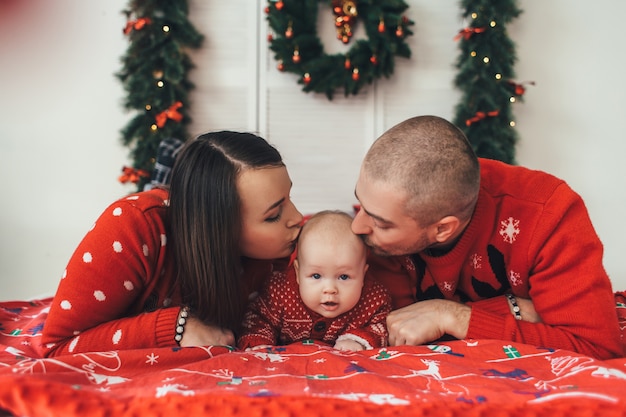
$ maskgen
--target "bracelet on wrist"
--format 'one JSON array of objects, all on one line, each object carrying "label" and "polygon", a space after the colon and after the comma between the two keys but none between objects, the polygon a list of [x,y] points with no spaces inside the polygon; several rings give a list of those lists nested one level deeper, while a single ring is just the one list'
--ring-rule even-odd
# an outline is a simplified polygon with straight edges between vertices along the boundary
[{"label": "bracelet on wrist", "polygon": [[506,294],[506,296],[512,308],[513,314],[514,315],[516,320],[522,320],[521,311],[521,310],[514,295],[512,294]]},{"label": "bracelet on wrist", "polygon": [[175,334],[174,339],[179,346],[182,340],[185,327],[189,313],[189,307],[185,306],[181,308],[177,318],[175,330]]}]

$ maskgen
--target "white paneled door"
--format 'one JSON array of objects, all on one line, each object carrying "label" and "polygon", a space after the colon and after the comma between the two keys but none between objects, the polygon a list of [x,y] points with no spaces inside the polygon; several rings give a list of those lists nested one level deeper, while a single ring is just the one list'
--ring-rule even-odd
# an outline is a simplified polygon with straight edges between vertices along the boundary
[{"label": "white paneled door", "polygon": [[[330,102],[324,94],[304,93],[294,74],[279,72],[267,40],[269,29],[264,11],[268,0],[232,0],[226,1],[192,0],[190,4],[190,16],[197,29],[205,35],[203,48],[190,52],[196,66],[191,76],[196,88],[191,96],[193,122],[191,131],[194,135],[209,130],[233,129],[257,132],[274,144],[283,155],[294,183],[292,198],[303,214],[326,209],[352,210],[354,202],[354,187],[362,157],[373,140],[393,124],[417,114],[436,114],[450,118],[459,95],[452,85],[456,47],[453,37],[463,25],[456,2],[434,2],[426,0],[408,0],[407,17],[415,22],[412,35],[407,39],[413,55],[410,59],[396,58],[394,75],[390,79],[383,78],[364,89],[356,96],[345,97],[340,90]],[[344,52],[348,47],[336,39],[333,14],[328,1],[320,1],[317,26],[326,53]],[[353,39],[365,38],[362,27],[357,24]]]}]

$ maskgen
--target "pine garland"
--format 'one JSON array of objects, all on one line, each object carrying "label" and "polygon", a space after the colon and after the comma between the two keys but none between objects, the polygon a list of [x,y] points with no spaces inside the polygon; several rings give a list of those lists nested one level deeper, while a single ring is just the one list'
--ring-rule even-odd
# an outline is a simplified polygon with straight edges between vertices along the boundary
[{"label": "pine garland", "polygon": [[178,138],[183,140],[187,138],[186,126],[190,123],[188,94],[195,86],[186,78],[193,65],[185,51],[187,47],[196,48],[201,45],[203,38],[188,20],[188,9],[187,0],[131,0],[125,13],[128,21],[124,31],[130,41],[126,54],[122,58],[122,68],[116,75],[122,83],[127,94],[124,103],[125,109],[135,111],[135,115],[121,131],[123,144],[130,147],[133,167],[123,167],[123,175],[118,179],[122,182],[135,182],[140,190],[149,180],[154,165],[158,147],[162,140],[168,138]]},{"label": "pine garland", "polygon": [[412,33],[408,27],[415,23],[403,15],[408,6],[403,0],[343,0],[325,1],[336,16],[337,37],[346,44],[350,41],[354,25],[362,25],[369,40],[357,40],[346,54],[326,54],[317,32],[318,0],[268,0],[268,5],[265,9],[270,28],[273,32],[268,38],[270,48],[275,54],[278,70],[296,74],[304,92],[324,92],[330,101],[336,90],[343,88],[345,96],[356,95],[364,85],[369,84],[382,76],[389,77],[394,72],[394,56],[410,58],[411,50],[405,41]]},{"label": "pine garland", "polygon": [[514,64],[516,60],[515,47],[507,32],[507,25],[522,12],[516,5],[516,0],[462,0],[463,17],[469,20],[470,24],[467,28],[462,29],[457,36],[460,51],[456,66],[459,70],[454,83],[462,92],[462,97],[456,108],[454,123],[462,129],[468,137],[478,156],[499,160],[509,163],[515,163],[515,147],[518,137],[512,112],[512,104],[521,99],[524,92],[524,86],[515,82]]}]

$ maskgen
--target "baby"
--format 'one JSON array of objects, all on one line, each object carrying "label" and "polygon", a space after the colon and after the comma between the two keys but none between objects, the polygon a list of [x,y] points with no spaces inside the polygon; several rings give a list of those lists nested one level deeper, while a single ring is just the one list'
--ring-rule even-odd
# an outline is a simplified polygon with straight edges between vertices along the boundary
[{"label": "baby", "polygon": [[298,242],[297,257],[286,272],[277,272],[268,280],[259,296],[251,302],[243,322],[243,330],[238,342],[238,348],[245,349],[260,346],[282,345],[304,340],[312,339],[332,345],[337,349],[347,351],[356,351],[386,346],[387,338],[386,318],[391,309],[391,299],[385,288],[366,274],[368,267],[366,260],[367,249],[359,237],[351,231],[352,218],[346,213],[335,211],[322,211],[311,217],[303,226]]}]

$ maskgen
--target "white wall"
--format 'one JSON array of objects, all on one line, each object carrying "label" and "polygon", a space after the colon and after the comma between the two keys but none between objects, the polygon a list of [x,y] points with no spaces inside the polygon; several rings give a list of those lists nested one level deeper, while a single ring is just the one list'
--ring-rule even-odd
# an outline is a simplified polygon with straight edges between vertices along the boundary
[{"label": "white wall", "polygon": [[[125,0],[13,0],[0,2],[0,174],[4,180],[0,212],[0,300],[30,298],[53,293],[66,262],[79,240],[108,203],[134,188],[116,182],[122,166],[127,163],[128,150],[121,145],[119,131],[130,118],[121,107],[124,92],[114,75],[127,46],[123,33]],[[198,88],[193,94],[193,135],[207,130],[232,129],[258,131],[278,146],[285,158],[295,185],[293,196],[301,211],[350,207],[360,159],[375,136],[406,117],[427,113],[451,117],[459,96],[452,86],[457,47],[452,38],[465,24],[460,18],[459,2],[409,1],[409,17],[416,22],[410,43],[413,54],[412,60],[397,59],[395,76],[367,89],[361,96],[344,99],[340,93],[334,101],[301,92],[292,75],[279,73],[267,48],[262,0],[231,0],[227,2],[191,0],[192,22],[207,37],[203,49],[192,54],[198,68],[191,75]],[[626,263],[621,260],[622,237],[626,232],[626,220],[618,208],[626,205],[626,142],[620,124],[625,114],[620,102],[626,90],[620,73],[626,62],[626,52],[618,46],[619,30],[626,6],[621,0],[600,0],[592,6],[581,0],[520,0],[524,12],[509,29],[518,51],[517,78],[536,82],[515,110],[521,139],[517,154],[519,163],[554,173],[568,181],[586,200],[593,221],[606,249],[605,264],[616,289],[626,289]],[[326,48],[337,48],[332,36],[323,38]],[[320,33],[326,33],[325,23],[321,22]]]},{"label": "white wall", "polygon": [[113,75],[119,68],[119,59],[126,47],[122,32],[126,19],[120,12],[125,6],[125,0],[82,1],[78,0],[24,0],[0,2],[0,156],[0,176],[3,180],[0,211],[0,299],[22,299],[52,293],[75,246],[108,203],[126,191],[116,180],[129,152],[120,145],[119,132],[127,120],[120,104],[123,96],[122,87]]}]

